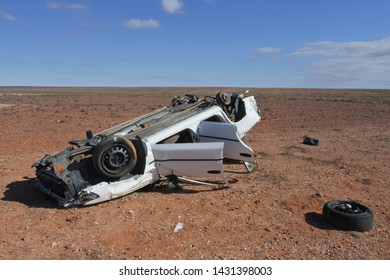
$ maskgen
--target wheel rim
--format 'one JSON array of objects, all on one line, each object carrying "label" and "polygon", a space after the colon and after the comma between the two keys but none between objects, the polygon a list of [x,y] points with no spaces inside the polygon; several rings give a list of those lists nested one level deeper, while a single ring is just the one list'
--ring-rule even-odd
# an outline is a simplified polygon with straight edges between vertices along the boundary
[{"label": "wheel rim", "polygon": [[332,208],[340,212],[346,213],[349,214],[361,214],[366,212],[366,209],[355,203],[351,202],[343,202],[339,204],[337,204]]},{"label": "wheel rim", "polygon": [[103,167],[109,172],[114,173],[118,171],[120,171],[129,164],[130,159],[128,150],[125,147],[121,146],[114,146],[107,151],[103,157]]}]

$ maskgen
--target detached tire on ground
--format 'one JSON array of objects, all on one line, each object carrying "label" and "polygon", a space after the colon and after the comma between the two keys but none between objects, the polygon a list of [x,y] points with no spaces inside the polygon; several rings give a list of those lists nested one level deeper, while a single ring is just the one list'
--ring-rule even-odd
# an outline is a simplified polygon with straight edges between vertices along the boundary
[{"label": "detached tire on ground", "polygon": [[359,203],[352,201],[347,201],[338,200],[334,201],[330,201],[324,204],[323,209],[323,218],[327,221],[334,226],[344,230],[359,231],[366,231],[373,227],[375,223],[375,218],[373,213],[371,209]]},{"label": "detached tire on ground", "polygon": [[118,136],[114,136],[104,139],[98,143],[93,154],[93,163],[96,170],[100,175],[107,179],[112,180],[117,180],[127,174],[131,172],[135,165],[137,161],[137,154],[136,150],[134,146],[130,141],[125,138]]}]

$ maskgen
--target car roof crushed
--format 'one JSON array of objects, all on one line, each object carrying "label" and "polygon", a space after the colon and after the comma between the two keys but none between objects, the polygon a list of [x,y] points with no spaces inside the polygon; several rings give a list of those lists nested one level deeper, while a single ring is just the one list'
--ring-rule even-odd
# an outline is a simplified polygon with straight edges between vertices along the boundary
[{"label": "car roof crushed", "polygon": [[253,172],[257,167],[256,159],[252,150],[245,141],[245,135],[260,119],[260,111],[253,96],[247,96],[240,92],[226,93],[221,92],[213,96],[199,97],[193,94],[187,94],[183,96],[174,96],[170,105],[133,119],[124,122],[95,134],[90,131],[86,132],[87,139],[68,141],[72,146],[54,155],[47,155],[33,164],[37,174],[36,184],[41,190],[56,200],[60,205],[67,207],[89,205],[123,196],[146,186],[168,178],[176,181],[181,178],[205,176],[210,177],[224,177],[223,159],[229,158],[243,164],[246,173]]}]

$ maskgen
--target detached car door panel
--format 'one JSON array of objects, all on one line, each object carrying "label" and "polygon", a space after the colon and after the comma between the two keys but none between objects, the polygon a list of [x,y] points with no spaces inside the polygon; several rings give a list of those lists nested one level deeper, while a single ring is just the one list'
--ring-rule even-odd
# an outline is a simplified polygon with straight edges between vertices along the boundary
[{"label": "detached car door panel", "polygon": [[223,150],[224,142],[217,142],[215,143],[187,143],[165,144],[157,144],[152,146],[152,150],[157,170],[160,176],[167,176],[172,175],[194,177],[224,177],[223,168]]},{"label": "detached car door panel", "polygon": [[228,123],[202,121],[199,126],[198,131],[200,142],[223,142],[224,144],[223,156],[226,158],[248,162],[255,163],[256,161],[253,151],[249,146],[244,143],[242,139],[238,135],[236,126],[234,124]]}]

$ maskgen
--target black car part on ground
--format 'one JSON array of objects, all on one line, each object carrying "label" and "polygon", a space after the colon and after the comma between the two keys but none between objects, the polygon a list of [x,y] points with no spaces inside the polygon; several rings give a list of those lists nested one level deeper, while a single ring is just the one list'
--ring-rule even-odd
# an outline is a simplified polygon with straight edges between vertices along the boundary
[{"label": "black car part on ground", "polygon": [[360,203],[353,201],[336,200],[334,201],[330,201],[324,204],[323,209],[323,218],[328,222],[334,226],[338,228],[346,230],[359,231],[366,231],[370,229],[374,226],[375,222],[375,218],[374,214],[370,208]]},{"label": "black car part on ground", "polygon": [[111,136],[106,138],[99,142],[94,151],[93,156],[93,164],[97,172],[105,178],[112,180],[116,180],[129,173],[133,170],[137,161],[137,152],[134,146],[131,141],[123,137],[115,136]]},{"label": "black car part on ground", "polygon": [[316,139],[306,136],[304,136],[303,144],[310,145],[319,146],[319,141],[320,140]]}]

